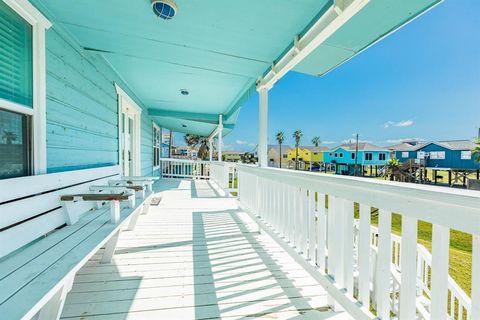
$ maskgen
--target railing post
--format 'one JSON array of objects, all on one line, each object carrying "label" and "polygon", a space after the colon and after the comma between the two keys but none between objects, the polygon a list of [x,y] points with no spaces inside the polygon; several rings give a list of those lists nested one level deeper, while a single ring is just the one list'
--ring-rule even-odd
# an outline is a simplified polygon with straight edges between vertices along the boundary
[{"label": "railing post", "polygon": [[359,270],[359,298],[363,305],[363,306],[368,308],[370,304],[370,254],[371,214],[371,209],[368,205],[360,204],[360,211],[359,234],[358,246],[357,251]]},{"label": "railing post", "polygon": [[259,128],[258,147],[258,159],[260,167],[267,167],[268,165],[267,135],[268,115],[268,90],[265,88],[261,88],[259,91],[259,125],[258,123]]},{"label": "railing post", "polygon": [[392,216],[391,212],[380,209],[379,212],[378,239],[378,249],[376,275],[376,289],[377,315],[383,320],[390,319],[390,288],[391,272],[390,268],[392,259],[391,242],[391,226]]},{"label": "railing post", "polygon": [[416,259],[417,255],[417,219],[406,216],[402,216],[402,226],[401,259],[400,257],[401,273],[400,304],[399,315],[401,320],[416,319],[416,307],[417,289],[416,285],[417,263]]},{"label": "railing post", "polygon": [[472,303],[471,310],[471,319],[476,320],[480,319],[480,235],[473,235],[472,244],[472,280],[471,299]]},{"label": "railing post", "polygon": [[435,224],[433,225],[432,246],[432,254],[431,295],[431,308],[430,313],[431,319],[440,320],[447,320],[448,288],[448,279],[449,257],[450,229],[446,227]]}]

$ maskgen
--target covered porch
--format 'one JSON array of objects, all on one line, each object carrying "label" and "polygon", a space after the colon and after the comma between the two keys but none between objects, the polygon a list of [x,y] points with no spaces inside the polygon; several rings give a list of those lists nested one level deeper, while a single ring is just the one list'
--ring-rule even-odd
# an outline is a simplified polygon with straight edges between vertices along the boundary
[{"label": "covered porch", "polygon": [[112,263],[107,265],[100,263],[102,249],[76,274],[72,289],[67,296],[61,319],[294,319],[353,319],[344,312],[334,312],[328,305],[327,292],[265,232],[259,233],[258,226],[246,212],[239,207],[236,198],[228,197],[210,180],[163,179],[154,185],[155,196],[162,199],[157,206],[152,206],[148,215],[141,215],[135,230],[122,232]]}]

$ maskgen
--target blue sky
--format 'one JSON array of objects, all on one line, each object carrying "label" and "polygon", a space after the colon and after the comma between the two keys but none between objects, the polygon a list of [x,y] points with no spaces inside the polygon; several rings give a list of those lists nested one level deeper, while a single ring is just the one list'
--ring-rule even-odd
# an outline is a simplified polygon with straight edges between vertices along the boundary
[{"label": "blue sky", "polygon": [[[299,127],[304,133],[302,144],[308,145],[313,136],[320,136],[327,146],[334,146],[352,138],[352,134],[359,133],[360,139],[380,145],[389,145],[408,138],[431,140],[462,139],[475,137],[480,123],[480,22],[480,0],[445,0],[445,2],[323,77],[314,77],[291,72],[276,84],[269,96],[269,119],[268,124],[269,144],[275,143],[275,133],[282,130],[286,133],[286,144],[293,144],[292,132]],[[224,140],[226,150],[252,150],[257,143],[258,94],[241,109],[236,128]]]}]

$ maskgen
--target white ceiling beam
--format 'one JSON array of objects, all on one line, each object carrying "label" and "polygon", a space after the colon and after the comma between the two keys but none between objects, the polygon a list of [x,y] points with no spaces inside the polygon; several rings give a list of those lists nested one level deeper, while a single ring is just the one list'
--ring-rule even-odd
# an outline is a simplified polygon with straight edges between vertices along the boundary
[{"label": "white ceiling beam", "polygon": [[369,0],[335,0],[334,3],[301,38],[297,36],[294,40],[294,46],[275,64],[273,64],[269,72],[262,78],[257,81],[257,91],[264,89],[270,90],[278,80],[282,78],[285,74],[291,70],[323,43],[349,20],[365,7]]}]

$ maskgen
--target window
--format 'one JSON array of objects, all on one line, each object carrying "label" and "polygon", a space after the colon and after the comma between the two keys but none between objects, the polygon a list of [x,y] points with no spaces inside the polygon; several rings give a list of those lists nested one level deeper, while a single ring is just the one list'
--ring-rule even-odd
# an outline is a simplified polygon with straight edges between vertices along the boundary
[{"label": "window", "polygon": [[355,153],[351,153],[351,159],[354,160],[355,158]]},{"label": "window", "polygon": [[386,159],[386,154],[384,153],[380,153],[379,156],[379,160],[381,161],[385,161]]},{"label": "window", "polygon": [[343,153],[338,154],[340,155],[340,158],[343,158]]},{"label": "window", "polygon": [[153,124],[153,164],[154,168],[159,166],[160,164],[160,157],[161,131],[159,127],[159,126],[154,123]]},{"label": "window", "polygon": [[368,161],[372,161],[373,159],[373,154],[371,152],[367,152],[366,154],[365,152],[365,160]]},{"label": "window", "polygon": [[461,151],[461,160],[471,160],[472,156],[472,152],[470,151]]},{"label": "window", "polygon": [[440,151],[438,152],[431,152],[429,153],[430,159],[437,160],[441,160],[445,159],[445,153],[444,151]]},{"label": "window", "polygon": [[2,132],[0,132],[0,179],[30,175],[32,167],[30,147],[29,143],[30,139],[30,129],[31,117],[29,116],[0,109],[0,128],[2,128]]},{"label": "window", "polygon": [[409,152],[402,152],[402,158],[408,158],[409,156]]},{"label": "window", "polygon": [[335,157],[338,157],[338,153],[335,153]]},{"label": "window", "polygon": [[0,62],[0,179],[29,175],[35,173],[46,173],[46,162],[45,77],[45,52],[44,31],[52,25],[27,1],[20,1],[5,0],[0,2],[0,35],[1,41]]},{"label": "window", "polygon": [[287,154],[284,154],[283,153],[282,158],[287,159],[288,157],[288,155]]}]

